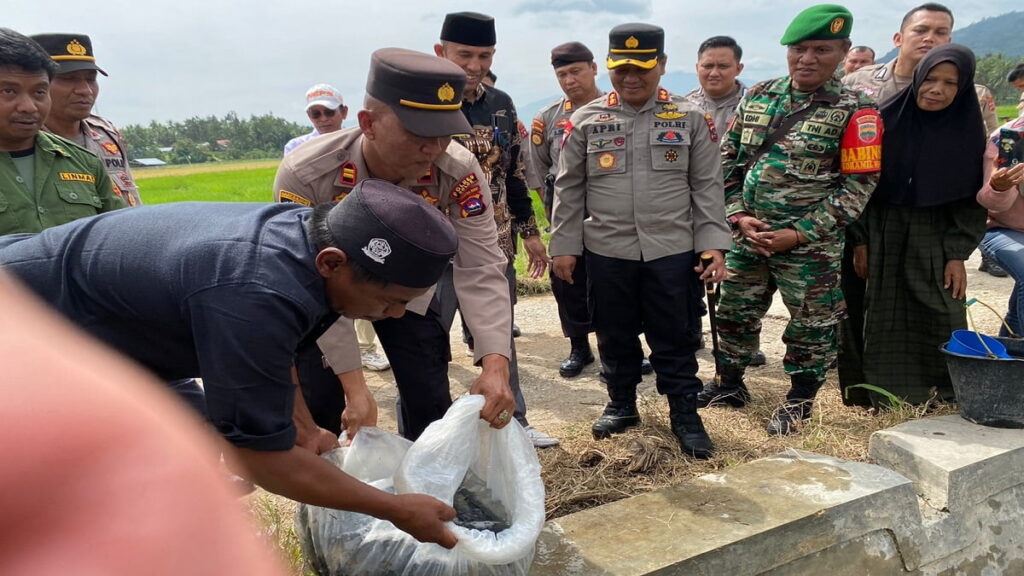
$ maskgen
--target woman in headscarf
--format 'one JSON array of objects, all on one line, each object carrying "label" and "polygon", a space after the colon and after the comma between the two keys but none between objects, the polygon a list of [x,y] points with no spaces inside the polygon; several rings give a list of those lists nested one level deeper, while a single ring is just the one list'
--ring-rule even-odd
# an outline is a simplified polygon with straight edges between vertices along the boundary
[{"label": "woman in headscarf", "polygon": [[[884,123],[881,178],[863,217],[868,241],[866,264],[861,257],[855,264],[859,275],[867,276],[864,367],[866,382],[915,405],[929,400],[935,387],[938,399],[953,401],[955,396],[940,347],[954,330],[966,328],[965,299],[967,278],[964,262],[980,242],[985,230],[986,212],[974,198],[982,184],[985,130],[974,87],[975,58],[968,48],[950,43],[931,50],[916,67],[912,83],[880,108]],[[885,396],[872,393],[872,403],[887,403]]]}]

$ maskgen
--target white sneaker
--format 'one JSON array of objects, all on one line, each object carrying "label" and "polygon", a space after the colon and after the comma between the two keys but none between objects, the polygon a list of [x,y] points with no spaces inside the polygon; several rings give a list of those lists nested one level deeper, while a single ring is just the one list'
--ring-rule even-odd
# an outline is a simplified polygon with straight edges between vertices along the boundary
[{"label": "white sneaker", "polygon": [[382,371],[390,369],[390,363],[384,354],[380,354],[373,350],[362,353],[361,357],[362,365],[367,369],[373,371]]},{"label": "white sneaker", "polygon": [[532,443],[535,448],[544,448],[556,446],[560,444],[559,440],[548,435],[528,424],[524,429],[528,435]]}]

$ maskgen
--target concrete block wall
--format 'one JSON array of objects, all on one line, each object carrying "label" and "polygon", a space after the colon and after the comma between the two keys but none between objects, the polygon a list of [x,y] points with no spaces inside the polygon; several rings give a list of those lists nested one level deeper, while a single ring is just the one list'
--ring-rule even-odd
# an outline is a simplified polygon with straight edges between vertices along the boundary
[{"label": "concrete block wall", "polygon": [[870,443],[871,464],[845,461],[801,451],[788,451],[666,489],[601,506],[549,522],[539,541],[531,576],[758,575],[1011,575],[1024,573],[1024,431],[981,427],[953,415],[910,422],[875,434]]}]

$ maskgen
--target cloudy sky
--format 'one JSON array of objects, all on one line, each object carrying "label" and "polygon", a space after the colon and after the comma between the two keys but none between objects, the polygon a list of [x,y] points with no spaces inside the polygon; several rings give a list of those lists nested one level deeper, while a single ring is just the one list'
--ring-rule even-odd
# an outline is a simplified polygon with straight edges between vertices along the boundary
[{"label": "cloudy sky", "polygon": [[[448,0],[343,0],[312,2],[305,0],[92,0],[84,3],[65,0],[3,0],[4,25],[27,34],[47,32],[82,32],[91,36],[99,64],[111,75],[101,79],[101,93],[96,112],[121,125],[237,112],[242,117],[270,112],[305,124],[303,93],[309,85],[323,81],[338,87],[356,111],[361,103],[370,53],[377,48],[395,46],[431,52],[446,12],[476,10],[496,17],[498,41],[494,67],[501,88],[510,93],[521,109],[560,94],[549,65],[550,48],[568,40],[585,42],[600,57],[607,45],[607,30],[618,24],[637,20],[665,27],[669,69],[693,72],[699,41],[716,34],[733,35],[745,49],[743,79],[752,82],[785,73],[784,51],[777,41],[791,18],[812,2],[784,0],[513,0],[471,3]],[[853,41],[885,53],[904,13],[920,1],[863,0],[848,4],[854,11]],[[1019,0],[959,0],[947,2],[957,17],[956,28],[1019,8]]]}]

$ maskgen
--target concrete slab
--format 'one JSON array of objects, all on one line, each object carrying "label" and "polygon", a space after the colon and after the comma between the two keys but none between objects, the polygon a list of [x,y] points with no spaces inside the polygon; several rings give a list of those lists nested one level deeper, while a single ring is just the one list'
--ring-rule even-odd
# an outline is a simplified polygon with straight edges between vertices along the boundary
[{"label": "concrete slab", "polygon": [[873,462],[897,472],[913,481],[918,494],[936,509],[956,512],[972,508],[991,494],[997,494],[1019,484],[1021,470],[1024,470],[1024,430],[985,427],[967,421],[957,415],[951,415],[912,421],[872,434],[869,446],[869,456]]},{"label": "concrete slab", "polygon": [[537,576],[584,574],[626,576],[684,574],[758,574],[865,535],[893,529],[894,524],[912,530],[921,523],[912,482],[891,471],[871,464],[850,462],[799,451],[789,451],[774,457],[748,463],[719,474],[707,475],[681,485],[591,509],[550,522],[541,540],[531,574]]}]

